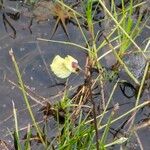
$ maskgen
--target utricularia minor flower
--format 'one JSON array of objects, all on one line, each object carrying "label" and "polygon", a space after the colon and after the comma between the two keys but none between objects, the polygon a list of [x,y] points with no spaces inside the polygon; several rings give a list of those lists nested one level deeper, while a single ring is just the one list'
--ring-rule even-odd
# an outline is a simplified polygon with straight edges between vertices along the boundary
[{"label": "utricularia minor flower", "polygon": [[60,78],[66,78],[70,76],[72,74],[70,73],[74,73],[78,72],[80,67],[79,68],[78,61],[76,59],[69,55],[68,55],[64,58],[63,58],[58,55],[56,56],[55,56],[51,64],[50,65],[51,69],[56,76]]}]

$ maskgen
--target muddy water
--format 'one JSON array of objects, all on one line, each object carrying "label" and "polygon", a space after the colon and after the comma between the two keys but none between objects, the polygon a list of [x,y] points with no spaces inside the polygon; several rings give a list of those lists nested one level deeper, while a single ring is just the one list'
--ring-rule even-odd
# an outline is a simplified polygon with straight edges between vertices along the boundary
[{"label": "muddy water", "polygon": [[[14,129],[14,118],[12,114],[13,110],[12,105],[12,101],[14,102],[18,112],[18,123],[20,129],[26,127],[29,122],[31,121],[24,102],[23,98],[19,89],[13,84],[16,83],[17,85],[17,79],[11,59],[9,55],[9,50],[12,48],[16,57],[24,82],[30,90],[38,95],[43,97],[53,103],[61,97],[53,97],[57,94],[65,87],[61,85],[59,86],[53,86],[57,83],[64,83],[66,80],[61,80],[55,77],[50,70],[49,65],[56,54],[63,56],[70,55],[78,59],[80,65],[83,67],[85,63],[86,52],[79,48],[62,44],[54,43],[50,42],[38,41],[37,38],[42,38],[49,39],[56,21],[51,16],[48,21],[38,23],[34,19],[31,28],[30,26],[31,19],[32,14],[26,15],[23,13],[20,14],[20,18],[16,20],[11,19],[7,14],[7,12],[13,12],[15,11],[9,8],[14,8],[17,10],[22,10],[22,7],[20,7],[19,2],[10,1],[6,0],[4,4],[7,8],[0,10],[0,54],[0,96],[1,97],[0,104],[0,139],[12,141],[8,131]],[[81,45],[85,46],[85,42],[77,26],[70,23],[67,26],[68,33],[70,38],[70,41]],[[135,99],[134,97],[130,100],[125,97],[121,92],[119,86],[115,95],[114,94],[115,99],[114,103],[128,103],[121,108],[120,113],[124,112],[130,108],[128,107],[133,107],[133,102]],[[55,41],[55,39],[64,41],[68,41],[68,38],[65,33],[62,27],[59,25],[57,30],[53,38]],[[79,75],[72,75],[69,79],[69,83],[71,86],[83,84],[83,75],[82,73]],[[41,104],[37,104],[31,97],[30,102],[33,107],[33,112],[35,113],[35,117],[37,121],[41,121],[42,117],[39,111]],[[148,150],[148,139],[143,138],[143,132],[147,133],[147,130],[142,132],[141,136],[142,143],[144,140],[144,147]],[[11,24],[11,28],[7,23],[7,32],[4,23],[4,15],[8,20]],[[111,84],[105,85],[107,90],[106,97],[111,91]],[[142,118],[144,118],[143,114],[149,114],[147,109],[139,115]],[[51,135],[55,134],[55,130],[51,122]],[[117,124],[112,127],[116,128],[121,124],[123,120],[122,120]],[[148,30],[145,35],[142,33],[141,39],[146,38]],[[38,101],[43,101],[45,100],[38,97]],[[142,99],[147,99],[147,93]],[[110,87],[110,92],[107,88],[107,85]],[[129,79],[125,74],[125,79]],[[105,61],[111,61],[110,59]],[[23,10],[25,12],[27,11]]]}]

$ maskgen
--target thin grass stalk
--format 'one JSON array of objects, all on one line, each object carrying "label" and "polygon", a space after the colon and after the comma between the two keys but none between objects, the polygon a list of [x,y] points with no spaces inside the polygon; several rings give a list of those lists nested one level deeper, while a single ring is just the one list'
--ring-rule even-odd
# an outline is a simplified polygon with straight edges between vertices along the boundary
[{"label": "thin grass stalk", "polygon": [[[150,104],[150,101],[145,101],[147,102],[142,102],[144,103],[140,104],[137,106],[131,109],[127,112],[123,114],[115,119],[112,120],[110,124],[112,124],[127,116],[131,113],[134,112],[139,109]],[[101,130],[107,126],[107,124],[104,125],[100,126],[99,125],[98,130]],[[87,136],[87,133],[83,135],[83,136]],[[88,123],[90,123],[89,121]],[[94,131],[93,130],[93,132],[94,132]],[[113,144],[112,143],[112,145],[113,145]],[[106,145],[106,147],[107,147],[107,146]]]},{"label": "thin grass stalk", "polygon": [[[131,113],[141,108],[150,104],[150,101],[145,101],[147,102],[142,102],[144,103],[140,104],[137,106],[131,109],[127,112],[118,117],[111,121],[111,125],[112,124],[127,116]],[[108,125],[106,124],[102,125],[101,124],[98,128],[98,130],[100,130],[106,127]],[[85,122],[85,124],[89,124],[94,120],[92,119],[89,121]],[[85,136],[88,134],[83,135]],[[98,116],[99,117],[102,115]]]},{"label": "thin grass stalk", "polygon": [[85,41],[87,46],[88,46],[88,49],[90,47],[87,39],[82,29],[78,19],[77,18],[76,14],[74,14],[76,21],[80,30],[83,37]]},{"label": "thin grass stalk", "polygon": [[[92,92],[91,85],[89,85],[90,98],[93,106],[93,110],[94,124],[95,128],[96,142],[96,146],[97,150],[99,150],[99,142],[98,129],[96,115],[96,110],[95,103],[92,96]],[[91,79],[90,78],[90,80],[91,80]]]},{"label": "thin grass stalk", "polygon": [[12,48],[9,52],[9,56],[10,55],[15,68],[16,73],[20,84],[22,95],[23,93],[23,97],[27,107],[32,120],[35,127],[39,135],[41,141],[44,147],[46,147],[44,140],[42,136],[42,133],[40,129],[37,124],[35,119],[30,105],[29,102],[25,89],[23,81],[20,73],[19,68],[14,55],[13,52]]},{"label": "thin grass stalk", "polygon": [[[150,104],[150,101],[145,101],[147,102],[142,102],[144,103],[140,104],[133,108],[128,111],[115,119],[111,121],[111,125],[112,124],[123,118],[133,112],[136,111],[141,108]],[[103,125],[99,127],[98,126],[98,130],[100,130],[104,128],[104,126],[105,128],[107,124]]]},{"label": "thin grass stalk", "polygon": [[119,144],[121,144],[127,141],[129,139],[125,137],[122,137],[110,143],[105,145],[104,147],[107,148],[114,145]]},{"label": "thin grass stalk", "polygon": [[126,65],[122,60],[119,55],[118,55],[116,51],[112,45],[106,37],[104,35],[104,37],[108,43],[114,54],[119,62],[124,68],[126,72],[133,81],[138,85],[140,85],[140,81],[139,83],[138,79],[136,79],[132,73],[130,71]]},{"label": "thin grass stalk", "polygon": [[[111,14],[112,12],[112,10],[114,10],[115,14],[113,14],[114,18],[116,18],[116,20],[119,20],[117,18],[119,18],[117,17],[123,14],[122,12],[121,12],[117,14],[115,10],[114,6],[113,6],[114,4],[115,3],[111,1],[113,1],[115,0],[110,1],[112,2],[113,4],[110,5],[113,7],[111,9]],[[133,5],[132,8],[134,9],[141,6],[142,8],[142,5],[146,4],[146,1],[145,1],[143,2],[142,2],[138,4]],[[104,21],[106,19],[102,19],[99,21],[94,22],[94,24]],[[123,13],[127,12],[128,12],[130,8],[126,8],[125,12]],[[99,2],[99,0],[93,0],[93,2]],[[109,18],[108,17],[108,19],[109,19]],[[114,9],[113,9],[113,8],[114,8]]]},{"label": "thin grass stalk", "polygon": [[140,150],[144,150],[144,148],[140,139],[140,137],[139,137],[137,132],[135,130],[134,133],[135,135],[140,148]]},{"label": "thin grass stalk", "polygon": [[42,41],[48,42],[57,43],[61,44],[74,46],[80,48],[89,52],[89,49],[82,46],[78,44],[70,42],[60,41],[52,40],[41,38],[37,38],[37,40]]},{"label": "thin grass stalk", "polygon": [[[118,28],[118,26],[115,26],[115,27],[109,35],[107,35],[108,40],[115,32]],[[98,51],[104,46],[106,45],[105,39],[98,47],[97,50]],[[116,40],[120,37],[120,35],[116,37],[112,40],[110,41],[112,42]],[[122,18],[118,24],[120,25],[123,21],[125,16],[123,17]]]},{"label": "thin grass stalk", "polygon": [[146,78],[146,76],[148,72],[150,64],[150,62],[147,62],[144,72],[144,73],[140,86],[137,97],[135,105],[135,108],[139,103],[139,102],[143,89]]},{"label": "thin grass stalk", "polygon": [[118,22],[114,17],[109,11],[106,7],[102,1],[103,0],[99,0],[99,2],[108,14],[116,24],[122,31],[126,36],[134,45],[139,51],[140,52],[141,52],[144,57],[145,57],[145,60],[147,58],[141,49],[129,35]]},{"label": "thin grass stalk", "polygon": [[14,139],[14,145],[17,150],[21,150],[20,139],[19,132],[18,123],[16,110],[14,102],[12,100],[13,108],[13,112],[14,116],[15,126]]},{"label": "thin grass stalk", "polygon": [[[150,44],[150,37],[144,49],[144,52],[148,51]],[[149,58],[149,60],[150,60],[150,59]]]},{"label": "thin grass stalk", "polygon": [[[122,25],[123,27],[123,28],[130,37],[133,38],[131,35],[131,30],[134,30],[132,29],[133,25],[133,20],[131,19],[132,15],[131,17],[133,11],[132,4],[133,6],[132,0],[130,0],[129,12],[125,11],[124,1],[122,0],[122,6],[123,16],[125,16],[125,18]],[[120,43],[122,43],[122,44],[120,48],[119,54],[121,57],[128,48],[130,44],[131,43],[129,38],[124,34],[123,34],[120,39]],[[119,32],[120,35],[123,33]],[[127,41],[123,43],[122,42],[124,41]],[[120,27],[118,30],[120,31]]]},{"label": "thin grass stalk", "polygon": [[108,135],[111,124],[112,119],[114,115],[114,110],[113,110],[110,115],[108,119],[107,124],[101,138],[100,143],[100,148],[101,150],[105,150],[104,146],[106,142],[107,136]]},{"label": "thin grass stalk", "polygon": [[101,117],[98,123],[98,126],[100,126],[103,118],[104,118],[105,113],[106,115],[107,109],[111,101],[115,91],[119,82],[119,79],[114,86],[112,90],[108,100],[106,104],[105,108],[102,113],[101,116]]},{"label": "thin grass stalk", "polygon": [[94,31],[93,23],[92,19],[93,21],[92,14],[92,7],[93,3],[92,0],[88,0],[86,6],[86,16],[88,25],[88,29],[91,35],[92,41],[94,40]]},{"label": "thin grass stalk", "polygon": [[26,140],[24,146],[25,148],[23,149],[27,150],[31,150],[30,144],[31,132],[31,127],[29,123],[27,129],[27,133]]},{"label": "thin grass stalk", "polygon": [[118,104],[115,106],[114,107],[108,119],[107,124],[101,138],[100,142],[100,146],[101,148],[99,149],[103,150],[107,149],[105,147],[106,143],[105,145],[106,142],[107,136],[108,135],[111,124],[111,122],[113,118],[113,116],[114,116],[116,111],[118,108]]},{"label": "thin grass stalk", "polygon": [[[149,62],[147,62],[144,73],[140,86],[137,96],[135,104],[135,107],[137,107],[139,103],[141,95],[142,94],[145,81],[147,73],[149,68],[149,64],[150,64]],[[131,130],[133,126],[135,118],[135,116],[138,110],[137,109],[134,113],[133,111],[133,116],[134,116],[132,120],[128,130]]]}]

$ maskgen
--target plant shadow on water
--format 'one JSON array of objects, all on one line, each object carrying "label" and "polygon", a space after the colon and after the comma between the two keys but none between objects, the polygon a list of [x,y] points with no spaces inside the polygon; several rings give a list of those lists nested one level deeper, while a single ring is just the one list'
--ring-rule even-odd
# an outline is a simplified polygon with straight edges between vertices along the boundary
[{"label": "plant shadow on water", "polygon": [[[102,135],[105,129],[101,129],[101,127],[107,123],[109,129],[108,142],[113,138],[112,142],[120,137],[128,137],[128,130],[130,123],[130,118],[132,121],[132,114],[126,116],[113,124],[109,127],[108,118],[114,117],[113,113],[118,116],[132,109],[138,96],[139,86],[126,73],[125,69],[119,70],[120,66],[112,54],[108,55],[102,59],[102,66],[97,67],[95,60],[90,57],[87,50],[92,41],[86,41],[80,29],[81,27],[87,39],[91,39],[92,35],[92,29],[89,22],[82,16],[77,17],[73,11],[76,8],[80,13],[84,13],[80,9],[82,2],[79,1],[74,4],[70,2],[72,7],[68,8],[60,2],[54,5],[53,2],[46,1],[42,1],[31,6],[22,2],[16,1],[0,0],[0,9],[0,49],[1,53],[0,60],[0,82],[1,80],[0,91],[1,102],[0,109],[0,143],[6,147],[10,147],[14,141],[10,133],[15,137],[15,132],[12,100],[17,108],[17,117],[20,135],[21,143],[25,143],[30,135],[29,142],[34,149],[38,148],[43,149],[41,138],[35,129],[31,127],[32,122],[27,108],[20,91],[20,85],[16,76],[9,52],[12,47],[21,74],[34,116],[36,121],[42,129],[42,139],[54,148],[57,144],[57,138],[64,138],[66,130],[64,124],[74,125],[76,128],[81,120],[85,120],[85,127],[83,127],[83,131],[91,132],[97,127],[88,130],[84,128],[88,128],[92,124],[96,122],[94,117],[101,115],[105,109],[106,104],[106,100],[109,100],[111,94],[116,84],[117,86],[113,95],[113,99],[107,108],[108,113],[104,115],[99,131],[94,135],[102,138],[102,143],[106,141]],[[70,55],[77,59],[83,71],[78,74],[73,74],[67,79],[58,79],[52,72],[49,65],[57,54],[63,57]],[[148,106],[143,106],[139,111],[135,120],[135,124],[132,132],[136,132],[137,137],[132,139],[126,146],[137,149],[136,144],[139,137],[145,149],[149,148],[148,138],[142,135],[149,132],[146,128],[149,124],[150,114]],[[132,52],[130,57],[130,50],[128,55],[122,56],[122,58],[135,76],[141,80],[146,63],[142,58],[136,58],[132,60]],[[150,99],[149,90],[149,75],[146,79],[146,84],[147,88],[143,89],[142,95],[140,98],[141,103]],[[147,33],[150,32],[147,28],[144,28],[140,36],[136,39],[141,46],[144,40],[148,38]],[[95,2],[93,10],[97,14],[95,22],[105,17],[105,13],[99,14],[101,9]],[[107,46],[103,46],[102,51],[98,52],[98,60],[101,61],[100,56],[106,53],[112,46],[106,38]],[[94,31],[104,31],[108,34],[103,21],[96,23]],[[140,66],[141,71],[136,66],[137,71],[133,69],[135,61],[144,61]],[[78,43],[82,48],[64,43],[68,41],[72,43]],[[97,43],[104,40],[105,36],[98,36]],[[70,137],[73,136],[73,129],[70,127],[68,133]],[[50,43],[36,38],[51,39]],[[111,149],[118,149],[120,146],[112,145]],[[115,109],[117,102],[119,105],[119,111]],[[63,43],[52,40],[52,38],[65,42]],[[28,130],[32,130],[29,136]],[[67,114],[71,114],[68,119]],[[118,42],[115,41],[113,46]],[[118,8],[122,7],[118,4]],[[86,50],[82,50],[84,46]],[[78,23],[81,19],[81,24]]]}]

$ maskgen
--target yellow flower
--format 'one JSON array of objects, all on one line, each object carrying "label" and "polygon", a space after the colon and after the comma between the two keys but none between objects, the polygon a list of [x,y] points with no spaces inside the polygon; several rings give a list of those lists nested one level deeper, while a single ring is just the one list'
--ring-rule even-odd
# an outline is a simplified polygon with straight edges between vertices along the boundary
[{"label": "yellow flower", "polygon": [[71,73],[75,73],[79,70],[78,61],[74,58],[72,56],[68,55],[64,58],[63,58],[58,55],[53,59],[53,60],[50,66],[51,68],[51,69],[56,76],[60,78],[65,78],[69,77]]}]

